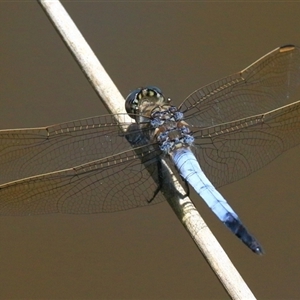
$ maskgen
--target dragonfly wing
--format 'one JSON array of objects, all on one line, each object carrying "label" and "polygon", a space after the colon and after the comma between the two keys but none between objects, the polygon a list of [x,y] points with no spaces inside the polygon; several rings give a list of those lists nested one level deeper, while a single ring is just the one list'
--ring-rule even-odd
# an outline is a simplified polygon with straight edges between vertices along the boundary
[{"label": "dragonfly wing", "polygon": [[284,46],[276,49],[267,54],[242,71],[212,83],[197,90],[190,95],[180,106],[185,118],[190,125],[201,127],[207,127],[240,119],[259,114],[287,105],[300,98],[300,49],[295,46]]},{"label": "dragonfly wing", "polygon": [[[160,193],[156,194],[159,185],[160,175],[157,166],[159,158],[148,146],[139,148],[139,155],[133,150],[127,151],[105,158],[75,167],[56,172],[35,176],[0,185],[0,215],[21,215],[63,213],[81,214],[88,213],[113,212],[157,203],[163,201],[164,197]],[[144,164],[141,164],[140,156],[142,155]],[[153,201],[149,202],[153,197]]]},{"label": "dragonfly wing", "polygon": [[238,180],[256,171],[269,163],[285,151],[299,144],[300,144],[300,100],[293,103],[266,113],[235,121],[222,124],[202,129],[198,129],[194,128],[195,146],[195,153],[204,172],[216,187],[222,186]]},{"label": "dragonfly wing", "polygon": [[[127,142],[121,129],[114,119],[112,115],[106,115],[77,120],[46,127],[9,130],[0,130],[0,168],[6,172],[1,172],[0,177],[0,182],[2,183],[41,174],[69,168],[109,156],[131,149],[131,145]],[[120,125],[129,125],[124,122]]]}]

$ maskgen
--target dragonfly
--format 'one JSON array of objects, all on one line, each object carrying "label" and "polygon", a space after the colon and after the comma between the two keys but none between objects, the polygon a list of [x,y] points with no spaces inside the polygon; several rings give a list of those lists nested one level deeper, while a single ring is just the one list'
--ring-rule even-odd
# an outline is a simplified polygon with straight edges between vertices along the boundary
[{"label": "dragonfly", "polygon": [[165,170],[162,166],[162,160],[166,159],[171,168],[177,173],[178,180],[182,180],[193,188],[223,223],[256,254],[263,254],[263,248],[257,240],[246,228],[236,213],[216,188],[220,187],[241,179],[262,168],[288,149],[300,144],[300,100],[296,100],[300,91],[300,48],[293,45],[285,45],[270,52],[243,70],[198,89],[188,96],[178,107],[173,106],[170,98],[166,98],[160,89],[152,86],[138,88],[128,95],[125,102],[126,114],[119,114],[117,122],[114,115],[97,116],[44,127],[18,129],[0,130],[0,215],[6,216],[60,213],[67,214],[84,214],[112,212],[156,204],[165,200],[161,186],[168,184]]}]

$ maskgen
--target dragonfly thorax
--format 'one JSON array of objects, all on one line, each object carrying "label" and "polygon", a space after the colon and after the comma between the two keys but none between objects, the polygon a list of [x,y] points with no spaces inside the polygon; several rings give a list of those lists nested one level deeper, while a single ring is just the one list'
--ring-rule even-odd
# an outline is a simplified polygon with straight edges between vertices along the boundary
[{"label": "dragonfly thorax", "polygon": [[183,112],[178,111],[177,107],[170,105],[171,99],[164,97],[160,89],[156,87],[148,87],[135,90],[126,97],[126,110],[130,117],[134,118],[138,124],[140,124],[141,128],[149,128],[149,136],[152,141],[155,141],[159,144],[160,150],[167,154],[176,149],[191,146],[194,141],[194,139],[187,123],[183,121]]},{"label": "dragonfly thorax", "polygon": [[190,147],[194,143],[194,138],[191,131],[190,132],[189,126],[186,122],[182,121],[165,120],[161,125],[156,128],[154,135],[156,140],[159,144],[161,151],[167,154],[178,148]]}]

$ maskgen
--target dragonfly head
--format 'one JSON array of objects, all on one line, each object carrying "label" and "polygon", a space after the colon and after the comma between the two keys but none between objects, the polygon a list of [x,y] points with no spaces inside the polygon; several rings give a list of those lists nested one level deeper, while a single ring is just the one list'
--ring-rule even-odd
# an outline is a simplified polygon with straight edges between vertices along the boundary
[{"label": "dragonfly head", "polygon": [[160,89],[153,86],[149,86],[144,88],[139,88],[133,91],[127,96],[125,104],[126,111],[131,118],[135,119],[142,115],[149,118],[151,113],[155,107],[159,107],[167,105],[172,100],[169,98],[165,98]]}]

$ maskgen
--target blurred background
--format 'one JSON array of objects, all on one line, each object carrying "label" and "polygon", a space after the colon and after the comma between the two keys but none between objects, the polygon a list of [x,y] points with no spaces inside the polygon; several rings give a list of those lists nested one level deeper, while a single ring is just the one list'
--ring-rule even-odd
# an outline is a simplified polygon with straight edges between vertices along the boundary
[{"label": "blurred background", "polygon": [[[155,206],[111,214],[87,215],[54,215],[23,217],[0,217],[0,299],[226,299],[228,296],[166,202]],[[63,4],[125,98],[133,88],[145,85],[157,85],[178,104],[195,89],[230,74],[241,70],[274,48],[286,44],[300,44],[300,4],[295,2],[140,2],[104,1],[84,2],[68,1]],[[36,127],[108,113],[37,2],[0,2],[0,57],[0,128]],[[262,170],[238,182],[221,188],[222,193],[264,247],[266,255],[257,257],[220,223],[200,199],[191,195],[203,217],[257,298],[262,299],[300,299],[299,279],[300,275],[300,229],[299,213],[300,185],[300,146],[289,151]]]}]

